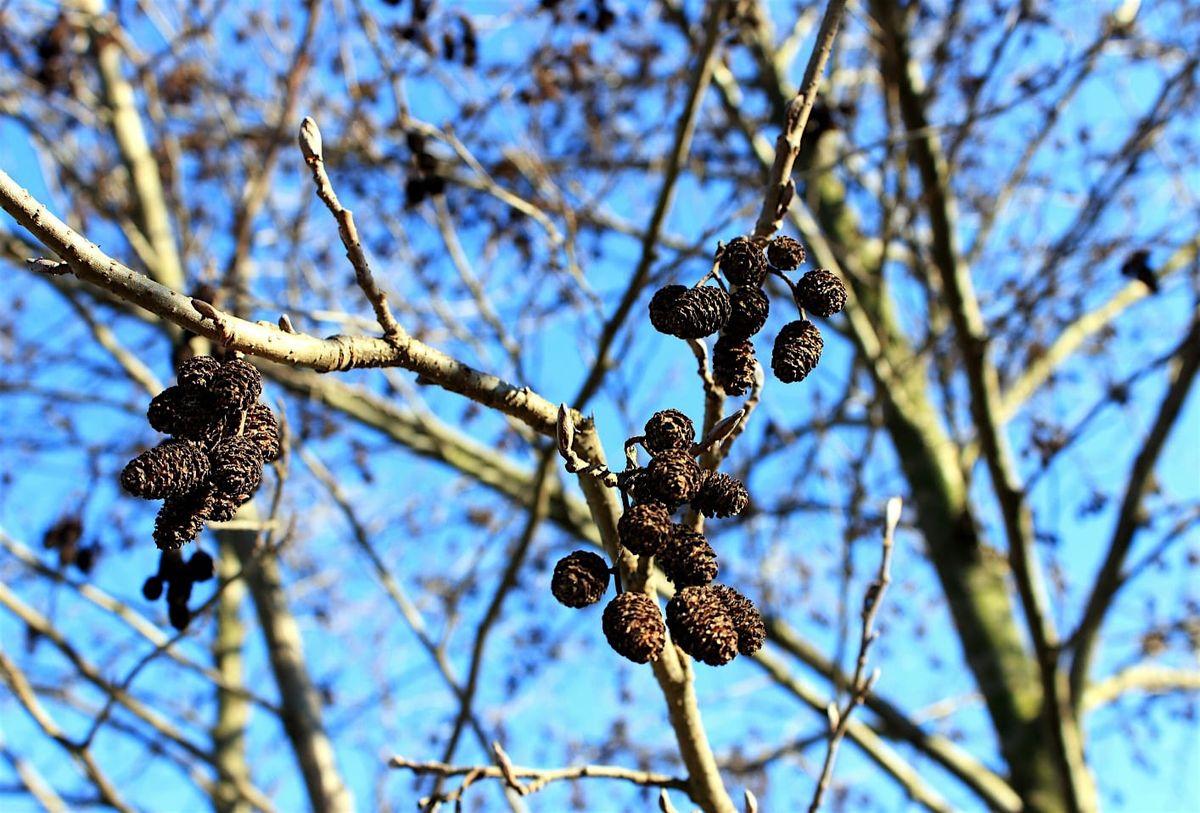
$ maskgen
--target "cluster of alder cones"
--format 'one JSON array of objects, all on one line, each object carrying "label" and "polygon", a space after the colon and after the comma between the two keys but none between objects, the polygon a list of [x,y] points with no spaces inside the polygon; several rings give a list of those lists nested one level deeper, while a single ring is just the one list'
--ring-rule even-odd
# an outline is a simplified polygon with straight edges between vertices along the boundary
[{"label": "cluster of alder cones", "polygon": [[163,595],[165,587],[169,621],[174,628],[183,631],[191,622],[191,612],[188,606],[194,584],[212,579],[215,574],[215,562],[209,554],[197,549],[185,563],[180,550],[162,550],[157,574],[147,578],[142,587],[142,592],[147,601],[155,601]]},{"label": "cluster of alder cones", "polygon": [[[769,273],[779,277],[788,285],[802,317],[785,325],[776,338],[772,352],[771,366],[777,380],[794,383],[804,379],[819,363],[824,343],[818,327],[803,316],[806,312],[824,317],[837,313],[846,305],[847,293],[843,283],[828,269],[812,269],[794,283],[785,273],[799,268],[807,256],[802,245],[792,237],[778,236],[763,247],[747,237],[738,237],[719,248],[716,255],[717,285],[669,285],[657,291],[649,303],[650,320],[656,331],[683,339],[699,339],[721,333],[712,349],[712,373],[714,382],[730,395],[743,395],[754,385],[756,365],[755,349],[750,339],[762,329],[769,314],[769,300],[763,286]],[[728,292],[722,284],[722,278],[731,286]]]},{"label": "cluster of alder cones", "polygon": [[[713,666],[727,664],[739,654],[755,653],[765,640],[765,629],[760,613],[750,600],[731,587],[713,583],[719,569],[716,554],[704,535],[672,520],[672,514],[685,504],[707,517],[728,517],[740,513],[750,500],[744,484],[727,474],[702,469],[694,459],[695,430],[692,421],[681,412],[671,409],[655,413],[647,423],[643,437],[630,439],[630,443],[640,443],[652,457],[648,466],[628,468],[618,479],[627,507],[617,526],[620,545],[637,556],[651,556],[666,577],[674,583],[677,592],[667,604],[665,625],[657,602],[646,593],[620,592],[606,605],[601,623],[607,640],[615,651],[637,664],[657,660],[665,644],[665,631],[669,628],[672,640],[690,656]],[[581,608],[598,603],[605,595],[613,568],[597,553],[578,550],[558,561],[550,585],[557,600],[568,607]]]},{"label": "cluster of alder cones", "polygon": [[153,537],[158,549],[174,552],[197,537],[207,521],[230,521],[240,506],[250,499],[261,483],[264,463],[276,460],[281,452],[276,417],[268,406],[258,401],[262,391],[262,378],[256,369],[244,359],[218,360],[209,356],[195,356],[179,365],[176,385],[164,390],[152,400],[146,413],[150,427],[172,437],[132,459],[119,476],[124,489],[135,496],[164,501],[155,521]]}]

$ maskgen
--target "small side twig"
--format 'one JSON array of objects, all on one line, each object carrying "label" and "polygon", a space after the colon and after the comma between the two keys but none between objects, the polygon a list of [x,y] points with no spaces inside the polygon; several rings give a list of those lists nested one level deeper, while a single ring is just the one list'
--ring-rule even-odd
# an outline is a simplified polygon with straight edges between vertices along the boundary
[{"label": "small side twig", "polygon": [[831,781],[833,768],[839,746],[847,734],[851,713],[862,704],[880,676],[877,668],[869,677],[866,670],[869,648],[879,635],[874,625],[885,592],[891,580],[890,568],[895,530],[899,522],[902,506],[901,497],[888,499],[880,565],[876,577],[865,591],[861,615],[862,623],[859,650],[854,673],[849,688],[849,697],[843,707],[839,708],[836,703],[831,703],[827,709],[830,727],[830,738],[821,774],[808,810],[813,813],[818,810]]},{"label": "small side twig", "polygon": [[394,317],[384,294],[376,284],[360,240],[351,211],[343,207],[334,191],[324,165],[322,138],[316,122],[310,117],[306,117],[301,124],[298,140],[301,152],[312,173],[317,195],[333,215],[337,223],[339,235],[355,272],[357,282],[371,305],[387,340],[399,339],[406,335]]},{"label": "small side twig", "polygon": [[445,794],[420,800],[419,805],[424,808],[436,803],[461,799],[463,792],[474,782],[481,779],[498,779],[510,787],[519,787],[523,796],[535,793],[553,782],[586,778],[600,778],[620,780],[643,786],[687,792],[689,787],[687,780],[678,777],[614,766],[593,764],[557,769],[537,769],[513,765],[500,750],[495,754],[500,765],[472,766],[458,766],[436,761],[413,761],[401,756],[393,756],[388,762],[389,767],[406,770],[418,775],[432,775],[445,778],[464,777],[459,787]]}]

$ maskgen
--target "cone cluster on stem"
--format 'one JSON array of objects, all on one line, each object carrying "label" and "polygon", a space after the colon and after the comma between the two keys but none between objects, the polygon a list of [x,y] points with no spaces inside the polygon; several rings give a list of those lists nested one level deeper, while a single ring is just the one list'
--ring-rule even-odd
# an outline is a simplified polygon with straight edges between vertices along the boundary
[{"label": "cone cluster on stem", "polygon": [[769,274],[780,277],[790,289],[801,318],[784,325],[772,346],[771,367],[776,378],[784,383],[803,380],[818,364],[824,344],[819,328],[805,318],[805,312],[826,318],[844,309],[847,299],[846,287],[830,270],[816,268],[794,282],[786,274],[799,268],[806,259],[806,251],[796,239],[782,235],[764,243],[742,235],[717,248],[714,271],[707,276],[717,276],[718,286],[701,284],[691,288],[674,283],[657,290],[649,304],[650,321],[657,331],[684,339],[700,339],[720,333],[711,350],[712,381],[728,395],[742,396],[755,386],[758,364],[752,339],[764,326],[769,314],[769,300],[764,285]]},{"label": "cone cluster on stem", "polygon": [[172,551],[197,538],[206,522],[231,520],[238,507],[250,499],[261,483],[264,464],[278,458],[281,451],[276,418],[268,405],[259,402],[263,380],[251,363],[241,359],[218,360],[210,356],[197,356],[180,363],[176,383],[152,399],[146,415],[151,427],[171,437],[126,464],[119,478],[123,489],[138,497],[164,500],[155,521],[153,537],[158,549]]},{"label": "cone cluster on stem", "polygon": [[[619,654],[638,664],[656,660],[661,654],[669,627],[672,640],[690,655],[713,666],[730,662],[738,653],[749,654],[761,647],[764,635],[761,615],[751,602],[732,588],[712,583],[718,572],[718,557],[705,535],[671,518],[685,504],[707,517],[730,517],[746,509],[750,498],[744,484],[727,474],[702,469],[694,459],[699,452],[694,424],[682,411],[669,409],[655,413],[645,425],[644,434],[627,442],[627,449],[639,443],[651,456],[645,467],[633,463],[616,478],[626,509],[616,525],[620,546],[637,556],[650,558],[679,591],[667,606],[666,623],[657,602],[650,595],[620,590],[607,604],[602,614],[602,628],[609,645]],[[556,599],[567,607],[580,608],[599,603],[607,591],[609,577],[614,571],[600,555],[587,551],[575,551],[556,563],[550,586]]]}]

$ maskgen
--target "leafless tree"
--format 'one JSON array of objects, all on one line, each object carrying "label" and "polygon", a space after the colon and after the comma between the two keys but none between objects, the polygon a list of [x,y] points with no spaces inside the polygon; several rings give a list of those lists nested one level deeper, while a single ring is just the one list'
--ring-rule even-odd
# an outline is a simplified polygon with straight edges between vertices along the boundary
[{"label": "leafless tree", "polygon": [[[1090,4],[943,2],[531,2],[516,5],[401,2],[34,4],[0,6],[0,245],[4,271],[0,578],[0,794],[49,809],[211,807],[219,811],[479,806],[730,811],[833,807],[1087,811],[1138,795],[1137,777],[1159,774],[1160,800],[1193,779],[1158,752],[1154,734],[1187,732],[1200,688],[1195,403],[1187,402],[1200,362],[1197,52],[1200,14],[1187,0]],[[721,578],[751,596],[766,618],[766,647],[719,670],[697,664],[670,642],[650,668],[630,664],[605,646],[598,609],[565,610],[549,594],[552,563],[571,549],[598,549],[616,564],[623,589],[666,598],[672,586],[619,543],[621,443],[665,407],[680,408],[716,439],[701,459],[746,481],[751,509],[704,527],[720,556]],[[139,588],[156,567],[152,508],[119,492],[118,472],[155,439],[144,410],[189,354],[243,353],[264,375],[286,441],[257,498],[197,541],[217,559],[215,587],[195,592],[192,623],[177,633]],[[850,290],[845,312],[823,321],[824,359],[805,381],[784,385],[768,369],[769,340],[797,315],[788,289],[775,278],[757,378],[744,396],[729,396],[713,375],[713,340],[685,342],[654,332],[645,314],[656,289],[705,278],[721,243],[791,234]],[[1100,771],[1096,754],[1140,768]]]}]

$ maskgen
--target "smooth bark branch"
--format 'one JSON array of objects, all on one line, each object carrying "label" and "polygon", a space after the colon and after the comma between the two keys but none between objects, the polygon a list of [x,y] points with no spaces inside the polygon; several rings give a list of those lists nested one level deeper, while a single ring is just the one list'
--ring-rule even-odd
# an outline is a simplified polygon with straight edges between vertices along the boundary
[{"label": "smooth bark branch", "polygon": [[795,190],[791,175],[801,147],[801,140],[818,93],[819,84],[834,43],[846,3],[845,0],[830,0],[826,7],[813,49],[799,90],[786,109],[784,126],[776,142],[775,155],[768,177],[762,209],[754,228],[753,236],[762,241],[769,239],[781,226]]},{"label": "smooth bark branch", "polygon": [[340,336],[322,339],[306,334],[285,332],[276,326],[243,320],[208,306],[202,313],[191,300],[121,264],[58,219],[0,169],[0,206],[71,266],[77,276],[190,331],[219,342],[231,349],[289,365],[307,367],[323,372],[364,367],[397,366],[419,373],[424,379],[518,419],[542,434],[550,435],[554,430],[557,408],[540,395],[473,368],[407,335],[391,341],[379,338]]},{"label": "smooth bark branch", "polygon": [[1075,646],[1074,658],[1071,664],[1070,678],[1076,704],[1082,702],[1091,660],[1098,640],[1100,629],[1122,583],[1122,569],[1139,527],[1138,512],[1150,484],[1154,468],[1170,434],[1178,419],[1200,368],[1200,311],[1198,311],[1188,333],[1175,351],[1175,362],[1170,383],[1142,447],[1133,463],[1109,548],[1094,584],[1078,627],[1072,638]]},{"label": "smooth bark branch", "polygon": [[954,327],[970,392],[970,407],[1005,528],[1013,575],[1035,649],[1043,693],[1042,710],[1052,740],[1068,809],[1088,811],[1097,809],[1096,791],[1084,760],[1081,729],[1076,719],[1067,681],[1059,665],[1059,642],[1036,553],[1032,512],[1026,500],[999,417],[1000,399],[998,374],[990,358],[987,330],[959,244],[956,207],[949,181],[949,172],[937,136],[930,132],[918,69],[909,54],[908,33],[896,7],[882,0],[873,1],[872,11],[882,30],[883,74],[895,85],[902,119],[907,129],[915,135],[908,147],[920,175],[932,233],[931,251]]},{"label": "smooth bark branch", "polygon": [[1149,694],[1200,693],[1200,671],[1170,668],[1144,663],[1134,665],[1090,686],[1084,691],[1083,708],[1089,711],[1111,703],[1128,693],[1138,691]]},{"label": "smooth bark branch", "polygon": [[123,163],[129,174],[132,194],[137,203],[137,225],[153,252],[153,262],[149,264],[149,271],[155,280],[170,288],[181,289],[184,283],[183,266],[168,213],[169,209],[156,159],[151,149],[136,103],[133,88],[123,74],[121,48],[109,29],[115,24],[104,16],[104,4],[99,0],[77,0],[78,6],[89,18],[89,33],[95,57],[105,104],[109,112],[109,125]]},{"label": "smooth bark branch", "polygon": [[[245,673],[243,658],[246,630],[240,615],[246,592],[245,584],[240,579],[240,570],[233,542],[236,536],[249,532],[223,530],[216,533],[218,541],[217,572],[220,584],[215,615],[215,631],[212,646],[213,666],[221,678],[221,684],[215,687],[217,711],[211,734],[215,761],[227,776],[248,780],[251,774],[247,760],[245,735],[250,711],[243,689]],[[218,776],[212,791],[214,813],[247,813],[249,806],[237,792],[237,783]]]}]

